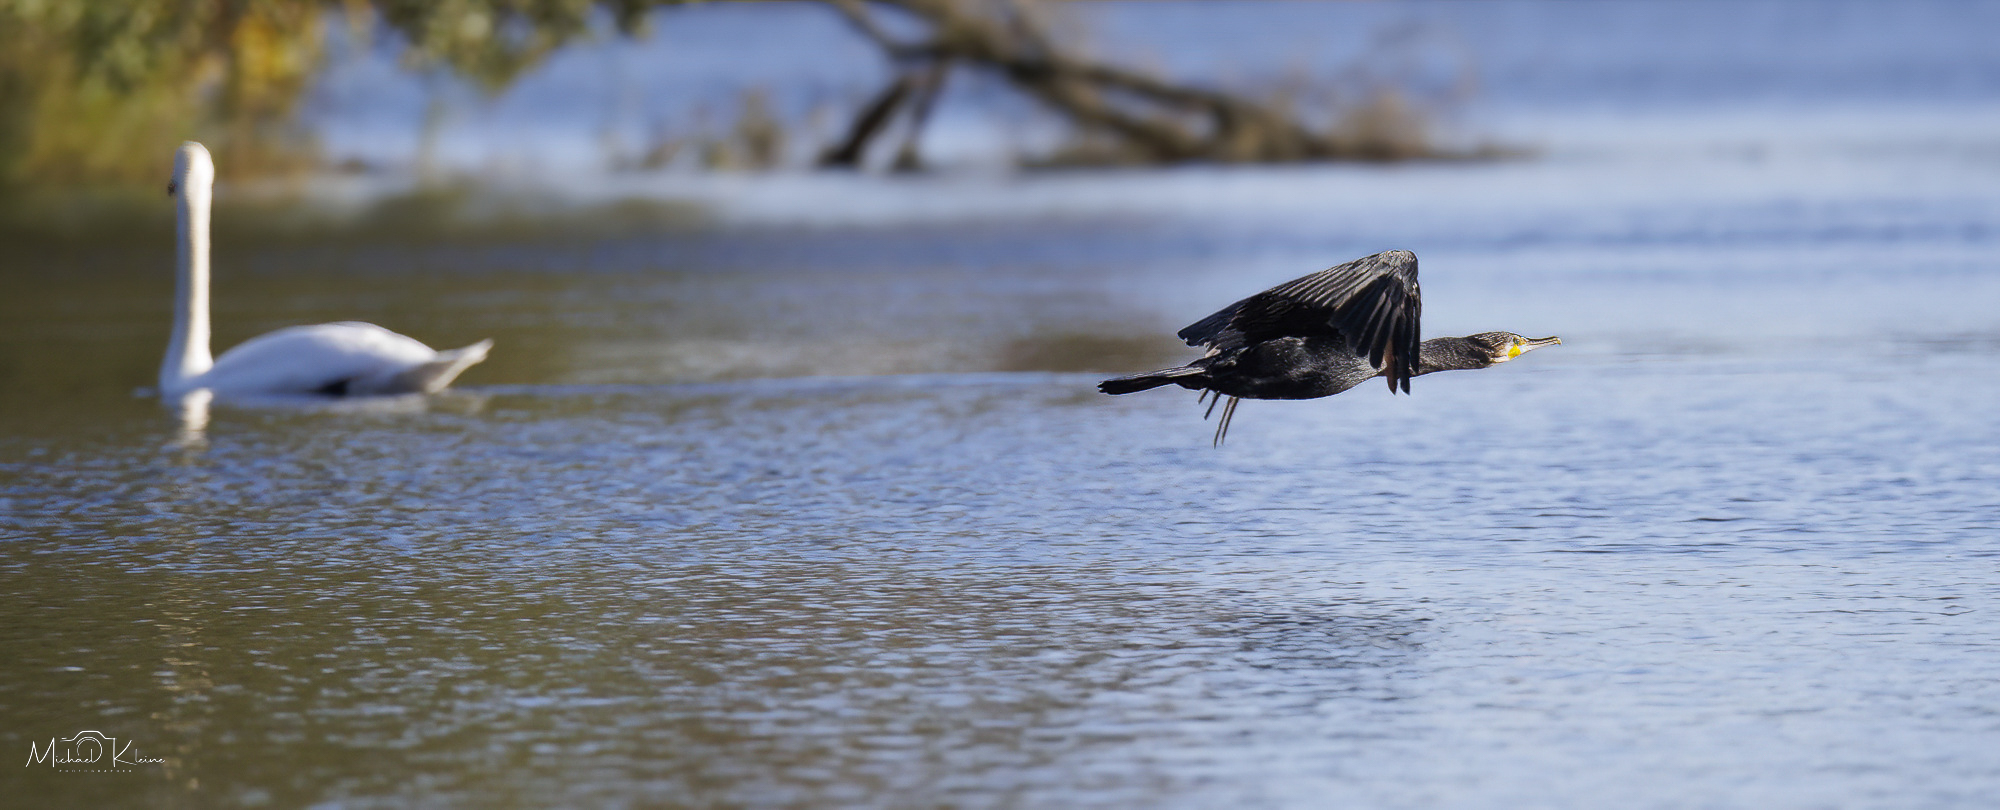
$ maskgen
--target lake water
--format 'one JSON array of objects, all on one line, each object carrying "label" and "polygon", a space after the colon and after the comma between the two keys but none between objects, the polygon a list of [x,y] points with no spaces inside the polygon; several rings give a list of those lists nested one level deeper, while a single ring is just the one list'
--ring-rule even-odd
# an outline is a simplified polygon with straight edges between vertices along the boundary
[{"label": "lake water", "polygon": [[[607,195],[641,187],[706,208],[706,224],[638,233],[420,238],[372,233],[221,241],[215,291],[218,347],[288,323],[360,317],[442,346],[495,338],[494,354],[444,397],[319,404],[221,403],[190,423],[146,397],[167,332],[171,258],[162,236],[12,246],[0,279],[0,735],[10,803],[22,806],[823,806],[1985,808],[2000,791],[2000,213],[2000,55],[1949,57],[1958,3],[1831,5],[1821,48],[1889,36],[1847,68],[1882,87],[1825,93],[1784,83],[1813,46],[1788,40],[1762,73],[1788,102],[1771,108],[1643,43],[1662,6],[1515,2],[1413,6],[1475,34],[1495,8],[1530,30],[1591,25],[1615,39],[1548,55],[1566,70],[1636,60],[1599,90],[1493,102],[1494,131],[1546,147],[1536,159],[1493,163],[931,177],[606,178]],[[1418,378],[1408,398],[1369,385],[1324,401],[1244,404],[1222,449],[1189,392],[1098,396],[1096,379],[1185,360],[1173,330],[1244,294],[1339,261],[1393,247],[1422,256],[1428,336],[1503,329],[1566,340],[1506,366]],[[122,774],[13,763],[84,729],[129,745]],[[1703,29],[1784,31],[1817,3],[1702,5]],[[1897,78],[1952,64],[1962,80],[1910,99]]]}]

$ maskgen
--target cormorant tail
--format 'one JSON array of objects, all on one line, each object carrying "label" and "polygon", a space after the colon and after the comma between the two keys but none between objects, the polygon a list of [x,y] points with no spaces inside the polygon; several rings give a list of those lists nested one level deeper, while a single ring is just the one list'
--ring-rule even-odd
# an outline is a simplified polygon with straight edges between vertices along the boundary
[{"label": "cormorant tail", "polygon": [[1204,369],[1189,366],[1185,366],[1108,379],[1101,382],[1098,387],[1101,393],[1119,395],[1148,390],[1165,385],[1180,383],[1183,379],[1205,375]]}]

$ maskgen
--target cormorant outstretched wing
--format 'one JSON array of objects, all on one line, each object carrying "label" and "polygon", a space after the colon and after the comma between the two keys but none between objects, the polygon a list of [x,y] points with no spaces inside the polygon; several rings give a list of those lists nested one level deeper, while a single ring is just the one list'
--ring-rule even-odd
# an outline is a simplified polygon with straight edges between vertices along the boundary
[{"label": "cormorant outstretched wing", "polygon": [[1177,335],[1190,345],[1228,349],[1279,337],[1343,335],[1349,347],[1383,370],[1391,390],[1409,391],[1409,378],[1415,376],[1419,363],[1421,306],[1416,257],[1410,251],[1394,250],[1365,257],[1287,282],[1237,302],[1181,330]]}]

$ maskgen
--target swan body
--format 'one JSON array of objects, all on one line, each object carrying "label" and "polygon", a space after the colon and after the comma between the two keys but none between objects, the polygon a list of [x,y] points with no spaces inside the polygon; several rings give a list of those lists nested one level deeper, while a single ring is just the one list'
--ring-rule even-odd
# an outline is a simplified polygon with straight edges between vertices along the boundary
[{"label": "swan body", "polygon": [[209,350],[209,226],[214,170],[208,151],[199,143],[186,142],[177,153],[174,179],[168,190],[177,197],[177,273],[175,324],[158,382],[162,397],[178,397],[203,389],[218,395],[373,395],[411,393],[433,393],[446,387],[465,369],[485,359],[492,342],[488,339],[459,349],[437,351],[416,340],[369,323],[343,322],[283,328],[251,339],[214,358]]},{"label": "swan body", "polygon": [[222,354],[211,368],[193,381],[193,386],[225,393],[309,393],[327,395],[367,395],[435,392],[442,389],[464,369],[484,359],[492,342],[482,341],[466,348],[441,352],[411,338],[369,323],[342,322],[282,328],[247,341]]}]

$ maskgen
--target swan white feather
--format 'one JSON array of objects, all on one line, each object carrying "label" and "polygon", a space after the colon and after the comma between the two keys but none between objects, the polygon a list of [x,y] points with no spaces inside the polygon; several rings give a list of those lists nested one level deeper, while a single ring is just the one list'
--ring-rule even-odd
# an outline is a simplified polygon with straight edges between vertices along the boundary
[{"label": "swan white feather", "polygon": [[209,224],[214,168],[207,150],[200,143],[186,142],[177,153],[172,192],[178,197],[178,269],[174,331],[160,373],[161,395],[174,398],[201,389],[220,395],[308,394],[358,395],[435,392],[444,388],[466,368],[485,359],[492,341],[486,340],[458,349],[439,352],[416,340],[369,323],[343,322],[283,328],[251,339],[212,359],[209,351],[208,262]]}]

